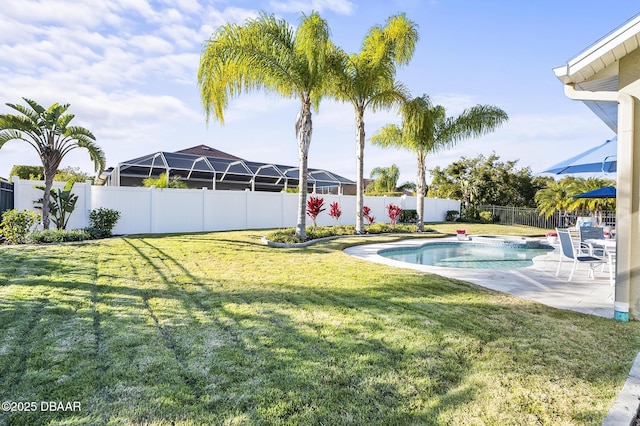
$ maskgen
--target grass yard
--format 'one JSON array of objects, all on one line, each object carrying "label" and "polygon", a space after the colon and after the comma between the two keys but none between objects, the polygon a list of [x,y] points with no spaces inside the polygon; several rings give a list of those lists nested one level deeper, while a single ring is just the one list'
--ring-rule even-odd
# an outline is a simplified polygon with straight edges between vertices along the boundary
[{"label": "grass yard", "polygon": [[[0,248],[0,401],[37,402],[37,411],[0,413],[0,424],[17,425],[173,425],[283,425],[600,425],[623,384],[640,344],[640,323],[624,323],[550,308],[455,280],[369,263],[344,255],[340,249],[357,242],[381,242],[393,237],[349,238],[316,244],[304,249],[271,249],[260,244],[261,230],[182,235],[125,237],[93,242]],[[40,401],[81,402],[81,411],[41,412]],[[499,226],[500,233],[526,234],[526,229]],[[432,227],[449,233],[463,226],[452,224]],[[474,231],[473,225],[464,224],[469,233],[499,231]]]}]

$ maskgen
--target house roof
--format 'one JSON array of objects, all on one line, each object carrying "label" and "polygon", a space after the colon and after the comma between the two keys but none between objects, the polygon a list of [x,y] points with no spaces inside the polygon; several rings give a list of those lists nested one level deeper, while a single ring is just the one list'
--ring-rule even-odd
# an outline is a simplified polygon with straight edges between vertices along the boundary
[{"label": "house roof", "polygon": [[242,158],[227,153],[216,149],[206,145],[199,145],[192,147],[177,151],[175,153],[193,154],[191,155],[221,158],[237,160],[242,160]]},{"label": "house roof", "polygon": [[[608,34],[568,61],[565,65],[558,67],[553,70],[557,78],[565,84],[573,84],[576,90],[617,92],[619,88],[619,60],[640,46],[640,15],[636,15],[621,26]],[[618,102],[592,101],[583,101],[595,114],[613,130],[617,132],[618,119],[617,114]]]}]

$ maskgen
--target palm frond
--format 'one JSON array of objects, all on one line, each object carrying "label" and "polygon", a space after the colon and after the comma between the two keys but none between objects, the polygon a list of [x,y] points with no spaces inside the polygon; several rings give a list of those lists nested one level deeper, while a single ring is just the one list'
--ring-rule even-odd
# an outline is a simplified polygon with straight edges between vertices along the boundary
[{"label": "palm frond", "polygon": [[408,149],[403,145],[402,131],[400,127],[394,124],[390,124],[379,129],[370,139],[371,143],[377,146],[384,148],[401,148]]},{"label": "palm frond", "polygon": [[391,108],[395,106],[400,107],[405,103],[410,96],[410,93],[408,89],[403,83],[391,80],[392,81],[386,81],[380,86],[378,91],[374,91],[369,99],[365,103],[365,108],[370,106],[373,112]]},{"label": "palm frond", "polygon": [[[15,110],[19,112],[27,117],[35,123],[37,122],[41,113],[37,112],[41,109],[43,113],[45,109],[33,101],[23,98],[32,108],[32,110],[20,104],[16,104],[6,103],[6,105]],[[33,102],[33,106],[31,103],[28,102]]]},{"label": "palm frond", "polygon": [[508,115],[501,109],[497,107],[489,105],[478,105],[465,110],[457,117],[448,117],[443,126],[442,138],[449,143],[453,143],[461,140],[485,135],[494,131],[508,120]]},{"label": "palm frond", "polygon": [[317,13],[302,17],[300,25],[296,33],[284,20],[262,13],[257,18],[246,21],[244,25],[228,24],[219,28],[205,44],[201,57],[198,79],[201,91],[201,98],[207,120],[212,116],[224,123],[224,112],[230,99],[237,97],[240,93],[258,90],[277,93],[284,97],[309,96],[316,107],[325,91],[329,52],[333,47],[329,40],[329,31],[327,23]]},{"label": "palm frond", "polygon": [[77,147],[86,149],[88,152],[90,157],[94,164],[94,169],[98,174],[102,172],[106,167],[106,157],[103,150],[96,144],[93,140],[84,138],[80,138],[76,143]]},{"label": "palm frond", "polygon": [[415,47],[418,41],[419,37],[417,29],[417,24],[407,18],[405,14],[399,14],[388,19],[384,32],[385,37],[390,41],[392,54],[396,62],[400,65],[406,65],[411,59],[414,53]]}]

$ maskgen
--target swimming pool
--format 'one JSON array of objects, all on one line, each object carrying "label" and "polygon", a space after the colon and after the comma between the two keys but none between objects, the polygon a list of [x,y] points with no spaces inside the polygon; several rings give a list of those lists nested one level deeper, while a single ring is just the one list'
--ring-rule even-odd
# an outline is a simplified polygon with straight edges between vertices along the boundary
[{"label": "swimming pool", "polygon": [[552,248],[528,248],[524,246],[516,246],[508,244],[490,244],[466,242],[433,242],[414,248],[403,248],[382,250],[378,252],[379,255],[391,259],[410,263],[443,267],[458,268],[489,269],[514,269],[533,265],[532,259],[537,256],[546,254],[553,250]]}]

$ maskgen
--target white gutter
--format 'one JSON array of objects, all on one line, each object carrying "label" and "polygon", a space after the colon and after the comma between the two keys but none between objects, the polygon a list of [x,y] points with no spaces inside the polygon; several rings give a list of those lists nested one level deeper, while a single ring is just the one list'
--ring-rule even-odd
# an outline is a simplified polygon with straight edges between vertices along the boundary
[{"label": "white gutter", "polygon": [[588,101],[600,101],[619,102],[619,95],[624,94],[620,92],[606,91],[599,91],[597,92],[580,90],[576,90],[573,83],[568,83],[564,85],[564,91],[565,95],[571,99],[575,100]]},{"label": "white gutter", "polygon": [[631,237],[634,225],[632,216],[633,208],[632,200],[633,182],[632,176],[634,140],[634,98],[626,92],[602,91],[597,92],[576,90],[572,82],[564,85],[564,92],[567,97],[574,100],[615,102],[619,102],[618,119],[618,148],[617,183],[618,195],[616,213],[616,228],[620,223],[624,229],[618,229],[617,236],[616,276],[614,310],[614,318],[626,322],[629,318],[629,313],[631,274],[632,261],[631,257],[632,245]]}]

